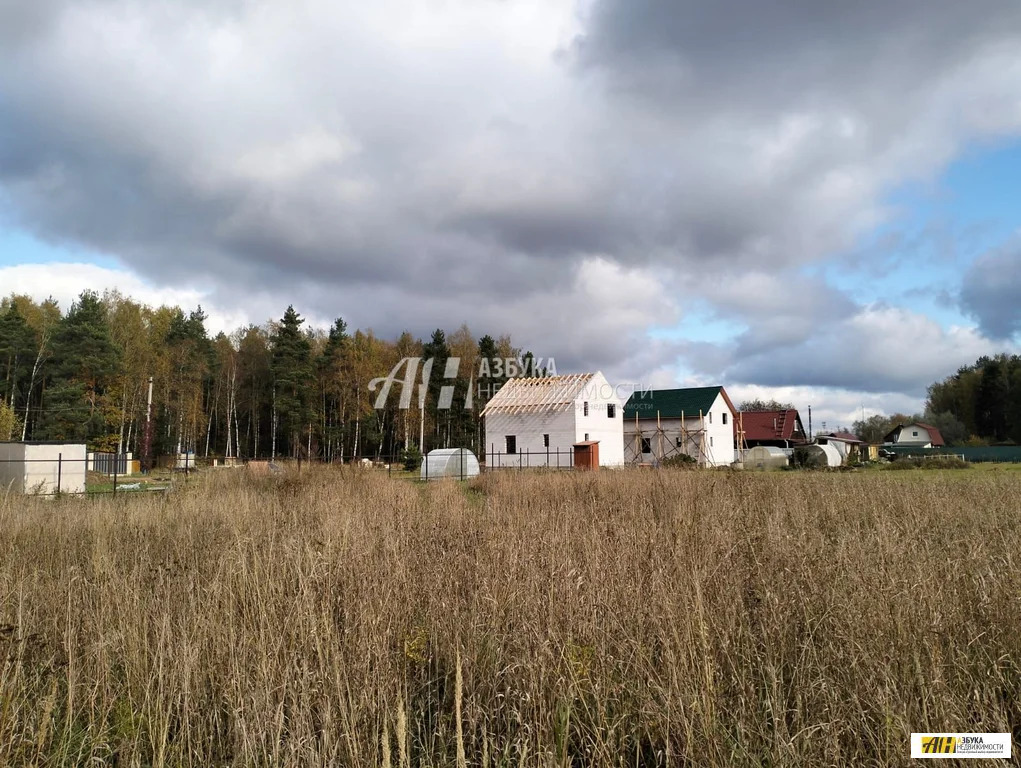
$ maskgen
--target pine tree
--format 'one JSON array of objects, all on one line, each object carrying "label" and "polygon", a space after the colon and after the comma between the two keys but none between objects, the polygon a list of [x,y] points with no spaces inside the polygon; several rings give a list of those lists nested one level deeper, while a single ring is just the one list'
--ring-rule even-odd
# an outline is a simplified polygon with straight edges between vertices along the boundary
[{"label": "pine tree", "polygon": [[1003,441],[1006,437],[1006,419],[1008,382],[1002,361],[997,358],[989,359],[979,360],[982,365],[982,373],[975,400],[975,421],[980,434],[996,442]]},{"label": "pine tree", "polygon": [[[84,291],[55,329],[51,345],[52,353],[48,372],[49,382],[37,431],[44,439],[83,440],[98,448],[109,449],[111,438],[109,420],[115,415],[108,410],[107,392],[120,366],[120,352],[112,339],[104,305],[95,292]],[[114,446],[117,438],[112,434]]]},{"label": "pine tree", "polygon": [[478,341],[479,376],[475,389],[473,403],[477,419],[479,436],[478,443],[480,453],[486,453],[488,444],[485,433],[485,427],[481,413],[489,399],[495,395],[507,380],[504,375],[503,362],[500,358],[496,342],[491,335],[486,334]]},{"label": "pine tree", "polygon": [[0,402],[6,402],[10,409],[15,410],[27,399],[29,381],[32,367],[37,351],[34,335],[30,326],[15,304],[11,303],[0,315]]},{"label": "pine tree", "polygon": [[1011,361],[1007,399],[1007,434],[1009,439],[1016,444],[1021,445],[1021,357],[1014,356]]},{"label": "pine tree", "polygon": [[277,437],[284,440],[292,456],[296,456],[302,441],[303,431],[308,428],[310,417],[310,384],[314,378],[311,357],[311,346],[308,336],[300,329],[304,321],[292,307],[288,306],[272,339],[273,404]]},{"label": "pine tree", "polygon": [[[426,413],[433,423],[432,440],[427,442],[430,448],[449,447],[449,408],[439,409],[441,390],[450,383],[445,380],[445,369],[450,355],[444,330],[436,329],[428,343],[423,346],[423,359],[426,363],[432,359],[432,367],[427,389]],[[423,453],[429,452],[424,449]]]}]

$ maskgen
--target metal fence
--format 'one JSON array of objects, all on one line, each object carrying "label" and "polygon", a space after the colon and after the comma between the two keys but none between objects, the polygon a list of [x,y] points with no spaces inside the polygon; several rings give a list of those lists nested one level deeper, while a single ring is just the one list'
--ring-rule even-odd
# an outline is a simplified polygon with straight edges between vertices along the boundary
[{"label": "metal fence", "polygon": [[97,452],[90,455],[91,459],[91,466],[87,467],[90,471],[108,475],[124,475],[128,474],[128,464],[129,458],[128,454],[106,453]]},{"label": "metal fence", "polygon": [[[495,471],[560,470],[571,470],[575,468],[573,450],[554,449],[538,451],[523,450],[511,453],[492,450],[478,457],[468,449],[455,449],[456,453],[447,458],[458,457],[457,468],[452,472],[439,469],[429,462],[428,454],[422,457],[420,462],[406,462],[403,455],[393,457],[379,456],[350,460],[346,465],[385,472],[390,476],[402,476],[425,481],[446,478],[467,479],[475,474],[467,468],[470,462],[466,460],[466,456],[478,461],[478,474]],[[290,465],[300,472],[303,464],[316,464],[316,461],[301,460],[289,461],[280,460],[265,462],[249,462],[248,466],[265,464],[269,472],[283,471],[285,466]]]},{"label": "metal fence", "polygon": [[899,456],[910,457],[928,457],[943,456],[950,454],[961,457],[967,461],[975,463],[995,462],[1012,463],[1021,462],[1021,446],[959,446],[935,448],[925,448],[906,446],[884,445],[881,450],[887,450]]},{"label": "metal fence", "polygon": [[574,468],[574,450],[548,449],[533,451],[526,449],[520,450],[513,453],[501,452],[491,449],[485,456],[485,463],[483,468],[485,471],[502,470],[548,469],[566,470]]},{"label": "metal fence", "polygon": [[[131,480],[136,476],[126,474],[125,455],[120,455],[119,460],[112,460],[96,473],[106,475],[107,481],[98,486],[87,479],[97,457],[67,458],[60,451],[55,458],[0,458],[0,493],[10,491],[38,497],[83,496],[124,493],[130,491],[169,491],[170,483],[158,486]],[[194,463],[186,460],[183,467],[177,469],[187,481],[189,475],[195,468]],[[115,458],[116,454],[106,454]]]},{"label": "metal fence", "polygon": [[[129,474],[130,461],[127,454],[97,453],[71,458],[59,451],[54,458],[0,458],[0,493],[8,491],[41,497],[86,496],[141,491],[168,491],[172,482],[156,485],[142,481],[146,474]],[[424,481],[446,478],[465,480],[477,474],[493,471],[574,470],[574,450],[550,449],[538,451],[524,449],[511,453],[493,449],[478,457],[468,449],[455,450],[456,468],[452,471],[423,455],[420,462],[405,463],[405,456],[364,458],[352,460],[346,465],[363,469],[387,471],[388,476],[409,478]],[[318,461],[281,459],[274,461],[238,461],[225,466],[246,466],[274,473],[283,472],[288,467],[300,473],[303,467]],[[171,465],[172,472],[182,474],[185,480],[198,468],[193,454],[180,454]]]}]

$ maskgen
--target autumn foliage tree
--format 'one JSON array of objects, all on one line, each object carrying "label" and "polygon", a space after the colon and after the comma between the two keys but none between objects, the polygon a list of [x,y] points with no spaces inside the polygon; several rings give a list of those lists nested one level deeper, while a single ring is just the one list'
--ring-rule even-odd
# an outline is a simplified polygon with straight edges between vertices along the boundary
[{"label": "autumn foliage tree", "polygon": [[[407,330],[391,342],[368,330],[352,329],[339,317],[326,329],[310,328],[292,305],[276,320],[209,335],[206,315],[201,307],[148,306],[112,290],[101,295],[86,290],[63,315],[55,301],[35,302],[21,295],[0,299],[0,400],[4,405],[0,437],[85,441],[92,450],[131,451],[140,456],[145,443],[147,415],[154,456],[193,450],[197,455],[246,459],[277,456],[307,457],[329,461],[398,456],[410,448],[426,452],[437,447],[483,448],[480,412],[489,394],[505,379],[498,364],[490,365],[490,379],[478,381],[480,359],[501,360],[520,355],[508,336],[476,338],[465,324],[448,333],[438,328],[425,341]],[[433,358],[432,373],[420,408],[420,365],[408,408],[399,407],[402,382],[382,404],[369,384],[386,375],[403,359]],[[147,405],[151,378],[152,406]]]}]

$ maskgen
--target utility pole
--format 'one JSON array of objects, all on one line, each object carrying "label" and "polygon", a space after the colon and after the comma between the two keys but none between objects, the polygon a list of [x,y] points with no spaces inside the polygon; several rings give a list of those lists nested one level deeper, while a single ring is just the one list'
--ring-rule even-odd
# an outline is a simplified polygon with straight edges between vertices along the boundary
[{"label": "utility pole", "polygon": [[425,361],[422,370],[421,382],[419,390],[420,425],[419,444],[419,451],[423,456],[425,455],[424,444],[424,430],[426,403],[429,383],[431,378],[431,372],[433,364],[433,359],[431,358]]},{"label": "utility pole", "polygon": [[424,430],[425,402],[424,391],[423,393],[423,397],[420,398],[419,411],[420,409],[420,423],[419,446],[419,452],[424,455]]},{"label": "utility pole", "polygon": [[152,458],[152,407],[153,385],[153,378],[151,375],[148,380],[148,389],[146,419],[143,436],[141,468],[146,472],[151,471],[153,465]]},{"label": "utility pole", "polygon": [[812,422],[811,405],[808,406],[809,424],[809,433],[808,438],[811,443],[812,437]]}]

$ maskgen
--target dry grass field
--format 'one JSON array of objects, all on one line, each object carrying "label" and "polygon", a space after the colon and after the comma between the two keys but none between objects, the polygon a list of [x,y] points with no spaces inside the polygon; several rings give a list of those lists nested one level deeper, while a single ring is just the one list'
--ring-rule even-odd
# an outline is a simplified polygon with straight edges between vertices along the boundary
[{"label": "dry grass field", "polygon": [[253,478],[240,471],[200,476],[179,492],[49,502],[0,497],[0,766],[56,766],[872,766],[907,765],[911,730],[1002,731],[1021,728],[1021,473],[732,473],[665,471],[491,475],[465,485],[453,481],[424,485],[367,472],[322,469],[295,476]]}]

